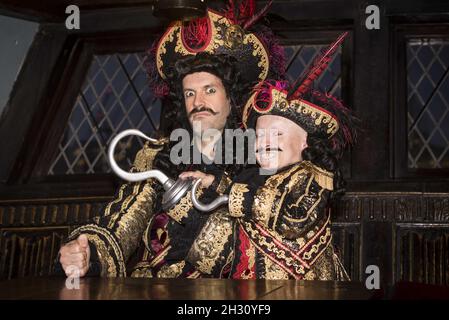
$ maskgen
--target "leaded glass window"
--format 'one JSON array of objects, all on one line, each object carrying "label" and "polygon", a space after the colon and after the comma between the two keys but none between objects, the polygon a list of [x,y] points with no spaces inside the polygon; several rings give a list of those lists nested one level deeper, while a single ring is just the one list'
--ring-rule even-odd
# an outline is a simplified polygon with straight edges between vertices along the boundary
[{"label": "leaded glass window", "polygon": [[[291,83],[299,77],[302,72],[312,64],[321,51],[328,47],[326,45],[291,45],[285,46],[285,50],[287,59],[287,73],[289,80]],[[329,93],[338,98],[341,98],[341,47],[333,57],[327,68],[319,78],[314,85],[316,90]]]},{"label": "leaded glass window", "polygon": [[425,169],[449,168],[449,43],[449,39],[437,38],[416,38],[408,40],[406,49],[407,57],[407,111],[408,133],[408,168]]},{"label": "leaded glass window", "polygon": [[[160,101],[153,97],[147,83],[147,78],[143,64],[143,53],[94,55],[90,67],[71,113],[67,127],[58,146],[59,152],[49,170],[49,174],[80,174],[109,173],[110,169],[107,158],[107,147],[114,136],[121,131],[131,128],[138,129],[149,135],[158,127],[161,107]],[[122,140],[117,147],[116,160],[123,168],[128,168],[132,162],[137,150],[142,147],[143,141],[134,137],[129,137]]]}]

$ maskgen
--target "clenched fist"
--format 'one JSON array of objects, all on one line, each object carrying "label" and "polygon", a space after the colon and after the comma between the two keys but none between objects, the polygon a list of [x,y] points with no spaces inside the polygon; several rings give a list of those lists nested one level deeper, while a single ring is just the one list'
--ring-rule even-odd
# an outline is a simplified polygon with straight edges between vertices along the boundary
[{"label": "clenched fist", "polygon": [[203,173],[203,172],[197,170],[195,171],[188,171],[182,172],[178,177],[184,180],[185,180],[190,177],[190,178],[197,179],[201,179],[201,185],[202,187],[207,188],[212,184],[215,178],[213,175]]},{"label": "clenched fist", "polygon": [[67,277],[75,275],[75,271],[81,278],[87,273],[89,269],[90,257],[90,250],[88,240],[86,235],[81,234],[78,238],[62,246],[59,252],[60,256],[60,262],[65,272]]}]

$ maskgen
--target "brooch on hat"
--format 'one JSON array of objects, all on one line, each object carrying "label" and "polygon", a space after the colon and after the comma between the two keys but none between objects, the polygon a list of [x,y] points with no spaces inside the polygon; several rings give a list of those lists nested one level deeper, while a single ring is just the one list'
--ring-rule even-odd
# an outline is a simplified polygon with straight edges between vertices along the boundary
[{"label": "brooch on hat", "polygon": [[167,95],[169,85],[166,81],[175,63],[180,59],[203,52],[215,55],[225,55],[234,57],[236,61],[236,69],[240,71],[242,81],[250,84],[259,83],[273,74],[277,76],[283,76],[285,72],[285,56],[283,47],[279,45],[276,38],[271,29],[260,24],[258,22],[268,11],[273,1],[268,2],[262,9],[256,12],[255,0],[247,0],[239,2],[229,1],[227,8],[221,13],[208,8],[205,16],[187,21],[173,21],[158,42],[154,43],[153,47],[148,50],[145,64],[149,79],[150,88],[157,97],[163,97]]}]

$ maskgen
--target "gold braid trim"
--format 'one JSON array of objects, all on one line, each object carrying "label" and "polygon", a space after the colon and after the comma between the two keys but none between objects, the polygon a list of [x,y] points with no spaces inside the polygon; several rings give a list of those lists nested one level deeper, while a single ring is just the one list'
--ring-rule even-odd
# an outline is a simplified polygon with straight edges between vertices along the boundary
[{"label": "gold braid trim", "polygon": [[232,187],[229,194],[229,212],[230,216],[238,218],[244,216],[244,209],[243,205],[244,199],[244,193],[250,192],[249,191],[247,184],[235,183]]},{"label": "gold braid trim", "polygon": [[101,274],[102,277],[117,277],[117,267],[114,262],[114,260],[108,251],[107,246],[97,235],[86,234],[88,240],[94,244],[97,250],[97,254],[100,261],[102,267]]},{"label": "gold braid trim", "polygon": [[[326,221],[323,225],[310,240],[301,247],[299,251],[300,255],[302,253],[304,260],[312,260],[309,265],[313,265],[317,259],[321,256],[327,247],[331,244],[332,238],[331,230],[329,226],[330,222],[330,214]],[[313,243],[313,244],[309,250],[305,251],[306,248]],[[326,232],[323,234],[323,230]],[[317,242],[318,236],[319,238]],[[312,254],[316,254],[315,256]]]},{"label": "gold braid trim", "polygon": [[305,168],[309,170],[312,174],[314,179],[318,184],[321,187],[328,190],[332,191],[334,187],[333,181],[334,175],[334,174],[317,166],[312,163],[308,161],[303,161]]},{"label": "gold braid trim", "polygon": [[[139,182],[132,185],[131,186],[133,187],[133,191],[132,192],[122,203],[121,207],[121,211],[125,211],[128,207],[131,202],[135,199],[136,195],[138,195],[140,187],[141,187],[141,182]],[[109,227],[112,228],[113,224],[115,224],[116,219],[113,219]]]},{"label": "gold braid trim", "polygon": [[140,172],[149,170],[153,169],[153,162],[155,158],[159,151],[163,150],[163,145],[168,142],[168,138],[163,138],[151,144],[155,145],[150,147],[149,141],[145,143],[142,149],[139,150],[136,155],[133,166],[134,166],[136,170]]},{"label": "gold braid trim", "polygon": [[266,226],[268,226],[269,219],[273,216],[278,215],[281,208],[282,202],[276,198],[280,195],[279,187],[283,182],[286,179],[301,166],[301,162],[288,170],[284,172],[276,174],[267,179],[264,185],[257,190],[253,200],[252,209],[253,215],[257,221]]},{"label": "gold braid trim", "polygon": [[[208,20],[208,29],[211,34],[209,43],[205,47],[200,49],[202,52],[206,52],[214,54],[222,48],[235,50],[240,46],[250,47],[252,55],[258,58],[258,66],[262,69],[258,77],[260,81],[266,78],[269,70],[269,57],[264,45],[257,36],[251,33],[245,34],[245,31],[237,25],[233,25],[229,20],[221,15],[208,10],[207,14]],[[174,52],[184,56],[194,55],[200,50],[193,50],[187,47],[183,41],[183,34],[185,30],[181,21],[175,21],[168,29],[159,42],[156,54],[156,64],[158,71],[162,78],[167,78],[163,71],[164,66],[162,57],[167,54],[167,44],[175,44]]]},{"label": "gold braid trim", "polygon": [[153,212],[154,199],[157,197],[153,187],[154,181],[145,184],[139,193],[137,188],[134,190],[136,194],[134,203],[124,212],[118,213],[111,228],[115,227],[114,233],[117,239],[121,244],[125,260],[128,259],[137,246],[144,231]]},{"label": "gold braid trim", "polygon": [[294,109],[297,113],[301,113],[303,116],[307,116],[317,127],[323,124],[327,125],[326,133],[331,137],[337,132],[339,128],[338,121],[328,113],[318,108],[310,102],[301,99],[297,99],[290,102],[290,108]]},{"label": "gold braid trim", "polygon": [[284,199],[288,192],[288,191],[287,187],[282,194],[280,200],[278,201],[277,202],[275,213],[272,225],[272,229],[276,229],[275,228],[280,212],[280,210],[284,201]]},{"label": "gold braid trim", "polygon": [[[332,240],[332,236],[330,228],[327,228],[325,234],[321,236],[320,237],[319,241],[317,243],[313,245],[310,251],[304,253],[304,259],[309,261],[312,257],[313,258],[311,262],[310,261],[310,265],[313,265],[318,258],[322,255],[326,248],[330,245]],[[316,256],[312,256],[315,252]]]},{"label": "gold braid trim", "polygon": [[[133,166],[130,171],[142,171],[151,170],[153,167],[153,163],[154,159],[159,151],[162,150],[163,146],[168,140],[167,138],[163,138],[152,144],[158,147],[154,148],[150,147],[148,142],[145,143],[142,149],[139,150],[136,155]],[[123,184],[120,188],[119,193],[117,198],[110,202],[107,206],[105,210],[104,216],[110,216],[111,212],[112,205],[116,204],[123,200],[123,196],[125,191],[129,184]],[[134,192],[124,201],[122,205],[122,209],[126,208],[129,203],[133,198],[136,194],[136,185],[133,190]]]},{"label": "gold braid trim", "polygon": [[[121,216],[122,215],[125,208],[124,209],[123,205],[122,203],[121,209],[111,214],[111,217],[108,223],[107,227],[108,229],[112,229],[116,222]],[[138,189],[138,187],[136,190],[135,186],[133,186],[132,191],[128,197],[127,198],[127,199],[131,199],[135,197],[137,195]],[[132,185],[128,183],[124,185],[128,188],[132,187]],[[141,183],[142,182],[138,182],[135,184],[139,187]]]},{"label": "gold braid trim", "polygon": [[[184,197],[182,197],[180,201],[172,208],[166,213],[172,218],[179,223],[185,218],[189,217],[188,216],[189,211],[193,208],[193,204],[191,200],[191,190],[189,190]],[[203,188],[198,188],[196,194],[197,199],[203,194],[204,190]]]},{"label": "gold braid trim", "polygon": [[[226,259],[226,263],[224,264],[223,265],[221,269],[219,274],[219,278],[224,278],[223,275],[223,274],[225,271],[226,267],[230,266],[234,260],[234,250],[231,250]],[[234,234],[235,232],[235,227],[233,232]]]},{"label": "gold braid trim", "polygon": [[124,192],[127,186],[127,184],[123,184],[120,188],[119,193],[117,198],[110,202],[107,206],[105,210],[104,216],[109,216],[112,205],[119,203],[121,200],[122,202]]},{"label": "gold braid trim", "polygon": [[145,261],[141,262],[139,262],[134,268],[134,269],[131,274],[131,277],[136,278],[153,278],[153,272],[151,266]]},{"label": "gold braid trim", "polygon": [[154,276],[153,271],[155,266],[164,259],[168,252],[168,250],[172,247],[170,246],[169,246],[165,248],[160,252],[158,254],[153,260],[149,261],[142,261],[136,264],[131,274],[131,277],[136,277],[153,278]]},{"label": "gold braid trim", "polygon": [[311,175],[307,183],[304,194],[301,195],[296,202],[288,205],[288,209],[297,208],[304,197],[309,195],[309,192],[312,181],[317,181],[317,182],[321,188],[318,194],[317,200],[314,203],[307,211],[305,217],[299,219],[286,216],[284,218],[289,221],[299,223],[306,221],[310,215],[322,199],[322,195],[325,190],[333,190],[333,174],[312,164],[311,162],[307,161],[303,161],[301,164],[306,172],[310,172]]},{"label": "gold braid trim", "polygon": [[260,60],[258,64],[258,66],[262,68],[262,69],[259,75],[259,79],[261,80],[266,79],[267,75],[268,75],[269,65],[269,59],[268,54],[264,47],[264,46],[257,37],[253,34],[248,34],[244,36],[243,44],[251,43],[253,47],[253,56],[257,56]]},{"label": "gold braid trim", "polygon": [[167,256],[168,252],[171,248],[170,244],[169,246],[166,247],[155,256],[153,260],[151,260],[150,265],[152,267],[156,266],[159,263]]},{"label": "gold braid trim", "polygon": [[[242,226],[244,231],[248,236],[250,240],[260,253],[266,256],[281,267],[287,272],[293,276],[293,277],[298,278],[298,275],[303,276],[309,267],[307,263],[301,261],[297,258],[293,256],[287,256],[286,251],[282,248],[278,246],[272,241],[268,242],[266,240],[266,236],[262,235],[258,230],[253,228],[250,223],[239,219],[238,220]],[[294,272],[290,270],[284,268],[282,264],[273,257],[265,252],[264,248],[279,259],[285,262],[285,265],[295,270]],[[267,229],[266,232],[270,233]],[[306,263],[303,266],[302,263]]]},{"label": "gold braid trim", "polygon": [[152,216],[147,224],[147,226],[143,234],[143,241],[146,249],[145,253],[150,252],[152,251],[150,241],[151,241],[150,236],[152,226],[155,215],[152,215]]},{"label": "gold braid trim", "polygon": [[196,279],[200,277],[201,275],[202,274],[198,271],[194,271],[194,272],[186,277],[188,279]]},{"label": "gold braid trim", "polygon": [[221,179],[216,191],[217,191],[218,194],[222,195],[227,189],[231,184],[232,182],[232,180],[228,177],[226,172],[224,172]]},{"label": "gold braid trim", "polygon": [[[277,207],[273,221],[272,225],[272,229],[274,229],[276,225],[278,218],[279,218],[280,210],[284,202],[284,199],[287,194],[290,193],[293,188],[298,188],[296,187],[303,184],[306,177],[306,171],[305,169],[301,169],[297,171],[291,176],[291,177],[286,188],[285,188]],[[298,203],[303,199],[306,194],[307,196],[312,180],[312,178],[310,178],[307,184],[305,191],[299,198],[296,203]]]},{"label": "gold braid trim", "polygon": [[264,279],[273,280],[288,280],[290,275],[270,259],[266,256],[263,256],[265,268],[265,272]]},{"label": "gold braid trim", "polygon": [[175,278],[179,277],[182,273],[183,269],[185,266],[185,261],[180,261],[180,262],[169,265],[164,265],[157,273],[157,278]]},{"label": "gold braid trim", "polygon": [[[321,189],[319,192],[317,199],[314,203],[308,210],[305,217],[300,219],[294,218],[287,216],[283,217],[287,220],[291,222],[300,223],[306,221],[309,217],[310,215],[316,207],[321,201],[322,200],[321,197],[325,189]],[[289,210],[290,209],[294,207],[298,207],[299,203],[299,201],[296,202],[296,203],[289,206]]]},{"label": "gold braid trim", "polygon": [[268,186],[263,186],[257,190],[253,202],[252,207],[252,211],[254,219],[264,225],[267,225],[271,215],[277,194],[277,188],[272,188]]},{"label": "gold braid trim", "polygon": [[[146,183],[140,182],[127,186],[132,187],[132,192],[123,202],[120,211],[113,216],[108,225],[109,230],[116,227],[115,234],[117,238],[121,243],[124,257],[127,259],[138,244],[140,236],[145,230],[153,210],[154,201],[157,196],[154,187],[156,183],[153,179]],[[146,142],[143,147],[137,153],[133,165],[132,171],[145,171],[153,169],[153,162],[158,152],[162,150],[163,146],[169,139],[163,138],[155,142],[152,142],[151,147],[149,142]]]},{"label": "gold braid trim", "polygon": [[[290,255],[282,248],[271,241],[267,242],[264,236],[257,229],[252,227],[251,223],[243,221],[239,219],[240,223],[243,227],[244,232],[248,235],[251,242],[266,259],[269,259],[278,266],[272,269],[269,264],[265,266],[266,278],[278,278],[287,276],[283,272],[290,274],[296,278],[303,276],[314,265],[316,261],[325,251],[331,245],[332,235],[329,226],[329,216],[325,223],[313,238],[305,244],[296,253],[289,249]],[[287,248],[290,246],[281,240],[281,244]],[[266,230],[268,236],[273,236],[273,232]],[[284,267],[292,268],[294,272]],[[285,261],[285,266],[280,262]],[[273,253],[275,257],[271,256]]]},{"label": "gold braid trim", "polygon": [[332,191],[334,188],[333,177],[331,177],[318,173],[314,175],[314,177],[315,181],[324,189],[326,189]]},{"label": "gold braid trim", "polygon": [[187,255],[187,260],[197,268],[201,273],[211,274],[214,267],[220,259],[225,259],[220,255],[222,252],[227,242],[233,231],[233,221],[229,216],[227,210],[223,209],[219,209],[210,216],[197,237],[194,241]]},{"label": "gold braid trim", "polygon": [[156,62],[157,68],[159,73],[163,79],[166,79],[166,75],[164,74],[162,70],[163,66],[162,55],[166,54],[167,50],[166,46],[168,45],[166,44],[173,42],[175,32],[180,33],[180,28],[181,22],[177,21],[174,25],[169,28],[160,40],[159,43],[156,55]]},{"label": "gold braid trim", "polygon": [[247,270],[251,271],[247,274],[245,274],[246,270],[243,271],[240,276],[242,280],[243,279],[252,279],[254,276],[254,271],[252,270],[255,264],[255,258],[256,254],[255,247],[251,244],[253,243],[249,242],[249,246],[246,250],[245,252],[248,258],[248,263]]},{"label": "gold braid trim", "polygon": [[[125,265],[122,251],[119,245],[111,234],[107,229],[91,224],[87,224],[76,229],[71,233],[70,238],[73,238],[81,234],[86,234],[87,238],[95,245],[102,268],[102,276],[114,277],[119,276],[126,277],[126,267]],[[105,241],[101,239],[100,235],[106,239]],[[118,265],[114,262],[117,261]],[[115,261],[113,260],[115,255]]]}]

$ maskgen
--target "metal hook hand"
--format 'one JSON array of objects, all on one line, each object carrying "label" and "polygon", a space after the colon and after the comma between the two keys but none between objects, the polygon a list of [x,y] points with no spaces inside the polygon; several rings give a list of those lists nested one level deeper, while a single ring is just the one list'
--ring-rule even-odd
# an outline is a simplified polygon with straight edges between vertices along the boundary
[{"label": "metal hook hand", "polygon": [[[135,129],[128,129],[120,133],[112,140],[108,150],[108,157],[112,170],[121,178],[127,181],[136,182],[154,178],[158,180],[163,186],[166,191],[163,196],[162,201],[162,206],[164,210],[167,210],[177,203],[188,190],[191,184],[191,179],[186,180],[179,179],[175,182],[159,170],[151,170],[143,172],[136,172],[132,173],[124,171],[119,167],[114,158],[114,153],[116,146],[121,139],[127,136],[135,135],[157,144],[158,141],[147,136],[140,131]],[[219,197],[209,204],[202,204],[196,197],[196,192],[201,179],[199,179],[193,184],[191,195],[192,202],[195,208],[204,212],[208,212],[213,210],[223,204],[228,202],[228,196],[224,195]]]},{"label": "metal hook hand", "polygon": [[178,179],[176,182],[168,177],[162,172],[159,170],[152,170],[141,172],[130,173],[123,170],[116,164],[114,157],[114,151],[117,144],[124,137],[131,135],[136,135],[156,144],[158,141],[147,136],[140,131],[135,129],[128,129],[117,135],[112,141],[108,150],[108,157],[112,170],[121,178],[127,181],[134,182],[146,180],[152,178],[157,179],[163,186],[165,192],[162,198],[162,206],[163,210],[168,210],[176,204],[188,191],[191,185],[191,180]]},{"label": "metal hook hand", "polygon": [[201,183],[201,179],[197,179],[194,183],[192,187],[191,194],[191,199],[192,203],[197,210],[205,212],[208,212],[213,210],[225,203],[227,203],[229,199],[227,195],[223,195],[219,197],[212,202],[208,204],[204,204],[199,201],[196,196],[197,189],[200,183]]},{"label": "metal hook hand", "polygon": [[165,190],[169,189],[173,184],[174,182],[163,173],[159,170],[151,170],[143,172],[130,173],[123,170],[119,167],[114,158],[114,154],[115,148],[118,142],[123,138],[127,136],[134,135],[141,137],[151,142],[156,143],[159,141],[147,136],[140,131],[135,129],[128,129],[118,134],[112,141],[109,148],[108,152],[108,156],[111,167],[114,172],[121,178],[127,181],[134,182],[146,180],[151,178],[155,178],[163,185]]}]

